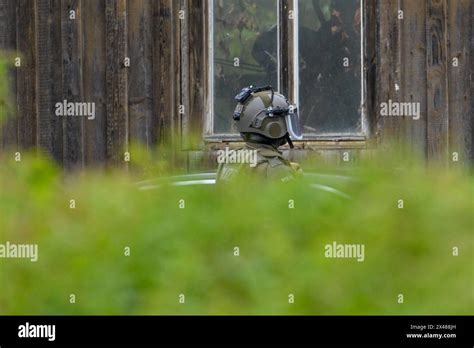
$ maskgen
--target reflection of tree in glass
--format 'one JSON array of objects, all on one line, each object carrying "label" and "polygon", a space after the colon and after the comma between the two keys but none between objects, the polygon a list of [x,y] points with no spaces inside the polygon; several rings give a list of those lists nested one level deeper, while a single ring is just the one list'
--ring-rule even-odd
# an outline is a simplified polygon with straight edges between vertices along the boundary
[{"label": "reflection of tree in glass", "polygon": [[[276,8],[276,0],[220,0],[214,2],[214,51],[215,103],[214,107],[215,125],[215,132],[231,132],[231,116],[234,106],[233,97],[243,86],[251,84],[276,84],[276,70],[272,72],[266,69],[266,65],[262,65],[253,58],[252,51],[256,38],[263,32],[267,31],[276,24],[277,19]],[[238,61],[238,67],[234,66],[236,57]],[[275,51],[269,53],[276,57],[276,46]],[[276,33],[273,41],[276,43]]]}]

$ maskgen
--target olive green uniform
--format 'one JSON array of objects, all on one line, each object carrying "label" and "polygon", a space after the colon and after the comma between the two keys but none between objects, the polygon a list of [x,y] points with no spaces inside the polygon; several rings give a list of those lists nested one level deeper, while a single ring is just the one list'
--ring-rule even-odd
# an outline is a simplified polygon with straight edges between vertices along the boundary
[{"label": "olive green uniform", "polygon": [[232,182],[237,181],[242,175],[250,175],[254,177],[269,181],[278,182],[278,181],[285,182],[293,180],[301,171],[298,165],[290,162],[284,158],[279,150],[272,146],[264,144],[252,143],[246,143],[245,148],[247,150],[257,150],[257,158],[256,165],[252,166],[248,163],[225,163],[219,165],[217,175],[217,182]]}]

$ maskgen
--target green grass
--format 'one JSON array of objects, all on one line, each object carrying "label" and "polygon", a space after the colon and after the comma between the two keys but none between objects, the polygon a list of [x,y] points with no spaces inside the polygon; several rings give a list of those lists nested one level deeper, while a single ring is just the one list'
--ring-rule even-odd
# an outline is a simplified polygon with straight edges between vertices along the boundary
[{"label": "green grass", "polygon": [[[155,190],[139,191],[134,183],[138,178],[121,172],[99,173],[90,171],[65,176],[51,163],[22,152],[22,162],[15,162],[13,152],[0,153],[0,243],[37,243],[39,248],[39,261],[0,258],[0,315],[41,314],[317,314],[474,314],[474,264],[473,243],[474,179],[472,174],[458,169],[426,168],[415,158],[385,153],[361,161],[355,166],[324,167],[318,160],[302,165],[306,171],[350,174],[355,180],[326,179],[328,183],[350,195],[350,200],[310,188],[305,181],[284,185],[267,185],[251,182],[244,186],[162,187]],[[173,170],[170,152],[165,152],[158,160],[137,149],[133,149],[135,172],[145,177],[162,176]],[[365,260],[324,258],[324,246],[333,242],[365,244]],[[6,118],[8,103],[6,78],[0,78],[0,123]],[[0,60],[0,77],[6,74],[5,60]],[[76,199],[76,209],[69,209],[69,199]],[[404,199],[404,209],[397,209],[398,199]],[[177,297],[185,293],[186,303],[180,304]],[[124,247],[131,247],[131,256],[124,256]],[[293,304],[287,303],[290,292],[296,297]],[[76,295],[76,304],[69,303],[69,294]],[[398,294],[404,294],[404,304],[397,303]],[[295,201],[295,209],[288,209],[289,199]],[[177,207],[181,199],[185,199],[185,209]],[[240,247],[240,257],[233,254],[235,246]],[[453,247],[459,247],[459,256],[453,256]]]},{"label": "green grass", "polygon": [[[101,173],[88,172],[65,176],[50,163],[25,154],[20,162],[13,162],[13,155],[4,153],[0,158],[0,243],[38,243],[40,259],[36,263],[23,259],[0,259],[0,314],[314,314],[319,315],[356,314],[474,314],[473,212],[474,183],[473,176],[463,171],[413,165],[402,168],[396,166],[384,155],[384,160],[373,158],[344,170],[356,180],[335,182],[337,188],[353,196],[350,200],[309,188],[305,182],[282,185],[266,185],[251,182],[244,186],[161,187],[155,190],[141,191],[132,183],[137,179],[119,172]],[[335,241],[342,243],[360,243],[365,245],[365,261],[324,258],[324,246]],[[341,168],[326,168],[318,166],[318,172],[341,172]],[[69,199],[76,199],[76,209],[69,209]],[[76,294],[76,304],[69,304],[69,294]],[[295,294],[295,304],[288,304],[289,293]],[[397,209],[397,200],[404,199],[404,209]],[[186,303],[180,304],[177,297],[185,293]],[[404,294],[404,304],[396,302],[399,293]],[[459,256],[452,256],[452,247],[459,247]],[[179,199],[185,199],[185,209],[178,208]],[[288,209],[289,199],[295,200],[295,209]],[[240,256],[233,256],[234,246],[240,247]],[[124,256],[124,249],[131,247],[131,256]],[[313,171],[308,163],[304,168]]]}]

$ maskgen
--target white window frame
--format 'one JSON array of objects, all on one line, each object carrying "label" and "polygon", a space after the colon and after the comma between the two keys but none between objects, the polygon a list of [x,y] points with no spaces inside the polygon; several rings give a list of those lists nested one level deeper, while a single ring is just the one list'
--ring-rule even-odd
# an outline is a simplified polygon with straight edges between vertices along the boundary
[{"label": "white window frame", "polygon": [[[214,133],[214,0],[208,0],[208,6],[207,17],[208,23],[208,31],[207,36],[208,44],[207,61],[209,66],[207,80],[207,88],[208,94],[206,98],[203,126],[203,136],[206,141],[241,141],[240,135],[229,133]],[[366,21],[365,8],[365,0],[360,0],[360,28],[361,38],[360,43],[361,99],[360,105],[361,113],[361,132],[343,132],[319,134],[305,133],[303,139],[297,142],[324,140],[366,140],[369,135],[369,123],[367,114],[366,99],[366,88],[365,59],[364,48],[366,44],[365,25]],[[299,104],[299,63],[299,25],[298,0],[291,0],[292,9],[295,16],[292,22],[292,54],[293,58],[292,71],[292,95],[298,106]],[[280,3],[283,0],[277,0],[277,49],[278,63],[277,72],[278,90],[280,90],[281,76],[281,56],[280,52],[281,48]]]}]

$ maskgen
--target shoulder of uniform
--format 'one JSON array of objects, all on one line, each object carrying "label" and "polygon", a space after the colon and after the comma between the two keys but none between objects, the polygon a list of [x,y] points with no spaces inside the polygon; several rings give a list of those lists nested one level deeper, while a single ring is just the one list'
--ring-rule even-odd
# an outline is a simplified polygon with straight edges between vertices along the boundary
[{"label": "shoulder of uniform", "polygon": [[[277,159],[278,160],[285,161],[284,157],[283,156],[279,151],[265,147],[256,149],[257,151],[257,157],[263,160]],[[276,163],[276,160],[272,162]]]},{"label": "shoulder of uniform", "polygon": [[258,154],[259,154],[265,157],[282,157],[282,154],[279,152],[275,150],[267,148],[261,148],[257,150]]}]

